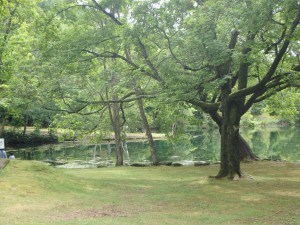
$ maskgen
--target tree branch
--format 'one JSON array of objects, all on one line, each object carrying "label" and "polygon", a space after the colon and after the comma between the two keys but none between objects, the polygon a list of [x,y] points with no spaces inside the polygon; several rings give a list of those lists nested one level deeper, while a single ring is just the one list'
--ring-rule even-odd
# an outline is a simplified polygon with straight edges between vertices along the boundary
[{"label": "tree branch", "polygon": [[158,76],[158,77],[153,74],[142,68],[138,65],[134,63],[129,59],[119,54],[112,52],[106,51],[101,53],[97,53],[93,51],[85,49],[82,49],[82,51],[86,52],[95,56],[95,57],[104,58],[118,58],[124,61],[128,64],[133,67],[133,70],[138,70],[145,74],[146,75],[160,82],[164,82],[160,76]]},{"label": "tree branch", "polygon": [[266,85],[270,80],[271,82],[272,77],[276,71],[277,68],[287,50],[290,43],[290,39],[292,36],[300,20],[300,9],[290,28],[289,33],[286,37],[286,38],[280,50],[273,61],[269,69],[261,81],[255,85],[251,87],[242,89],[230,94],[229,99],[232,100],[241,98],[251,94],[254,94],[256,92],[260,93],[260,90],[264,89]]},{"label": "tree branch", "polygon": [[123,102],[120,103],[120,108],[122,116],[123,121],[121,125],[119,126],[122,127],[123,127],[126,122],[126,119],[124,110],[123,106]]},{"label": "tree branch", "polygon": [[77,7],[83,7],[81,8],[88,7],[95,8],[95,6],[84,4],[75,4],[77,5],[72,5],[68,7],[62,9],[57,12],[51,17],[50,18],[46,23],[46,26],[57,16],[64,12],[69,10],[70,9]]},{"label": "tree branch", "polygon": [[250,108],[253,104],[264,100],[269,97],[277,93],[278,92],[283,90],[294,85],[289,82],[289,80],[284,79],[291,73],[286,73],[284,74],[278,75],[275,77],[259,91],[255,92],[248,100],[244,107],[242,114],[246,113]]},{"label": "tree branch", "polygon": [[187,102],[195,106],[196,106],[200,107],[203,111],[208,112],[217,111],[220,105],[220,103],[219,102],[213,103],[208,103],[203,101],[199,101],[190,99],[191,100],[186,100],[186,102]]},{"label": "tree branch", "polygon": [[117,25],[121,26],[124,24],[122,23],[112,14],[106,11],[96,0],[92,0],[93,3],[95,4],[96,8],[112,19]]},{"label": "tree branch", "polygon": [[168,44],[168,48],[170,52],[170,53],[175,61],[183,67],[183,69],[195,72],[198,71],[199,71],[206,68],[210,68],[210,66],[209,65],[205,65],[198,68],[192,68],[185,64],[180,60],[179,60],[175,54],[172,49],[171,42],[170,38],[168,36],[165,31],[166,30],[160,29],[162,28],[157,27],[157,29],[161,30],[161,31],[166,39]]},{"label": "tree branch", "polygon": [[152,63],[150,59],[149,61],[149,57],[145,46],[142,42],[138,36],[137,40],[138,38],[138,43],[140,46],[142,55],[146,63],[153,72],[153,73],[152,77],[158,81],[163,83],[164,81],[160,76],[157,70],[153,64]]},{"label": "tree branch", "polygon": [[157,95],[139,95],[141,96],[127,99],[123,99],[123,98],[119,100],[106,100],[96,101],[92,101],[76,100],[81,103],[85,103],[91,105],[103,104],[118,103],[125,103],[135,101],[139,99],[148,99],[157,98]]},{"label": "tree branch", "polygon": [[258,98],[256,98],[254,103],[256,103],[260,102],[281,91],[285,89],[290,87],[290,85],[288,84],[285,84],[278,86],[274,89],[268,93],[267,93],[264,95]]},{"label": "tree branch", "polygon": [[272,48],[273,47],[275,47],[276,49],[275,48],[276,52],[278,51],[276,50],[277,48],[279,44],[283,41],[286,34],[287,28],[288,27],[284,27],[284,31],[283,29],[281,36],[278,41],[274,43],[267,47],[266,51],[265,49],[265,54],[268,54],[269,52]]}]

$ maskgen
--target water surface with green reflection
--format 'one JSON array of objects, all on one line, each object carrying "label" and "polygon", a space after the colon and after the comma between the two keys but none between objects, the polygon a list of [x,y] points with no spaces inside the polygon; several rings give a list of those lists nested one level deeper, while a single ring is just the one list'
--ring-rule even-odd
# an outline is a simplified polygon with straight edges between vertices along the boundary
[{"label": "water surface with green reflection", "polygon": [[[300,127],[269,127],[260,127],[252,129],[244,128],[241,129],[241,134],[247,141],[255,154],[262,158],[273,160],[284,160],[292,162],[300,161]],[[65,163],[74,163],[95,162],[92,165],[96,166],[98,161],[106,161],[115,162],[115,147],[113,143],[86,144],[74,143],[63,143],[54,145],[45,145],[41,146],[15,149],[7,149],[7,152],[14,151],[17,158],[21,159],[45,161],[45,160],[58,161],[62,161]],[[193,161],[208,161],[215,162],[219,160],[220,150],[220,136],[217,129],[204,129],[192,134],[190,140],[173,142],[166,140],[156,140],[155,144],[158,155],[160,161],[180,161],[184,160]],[[129,163],[147,161],[151,161],[151,157],[148,142],[145,140],[141,141],[128,142],[124,145],[124,149],[129,151],[124,151],[124,160]]]}]

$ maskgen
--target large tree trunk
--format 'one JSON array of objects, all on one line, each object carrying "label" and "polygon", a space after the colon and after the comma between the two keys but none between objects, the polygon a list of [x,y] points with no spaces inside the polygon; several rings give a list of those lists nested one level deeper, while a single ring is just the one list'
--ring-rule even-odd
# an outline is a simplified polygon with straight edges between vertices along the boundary
[{"label": "large tree trunk", "polygon": [[[239,134],[238,135],[238,139],[237,144],[238,142],[238,148],[239,152],[240,160],[257,160],[259,159],[252,151],[250,147],[244,138]],[[220,135],[222,135],[222,122],[223,120],[221,116],[216,112],[218,111],[212,111],[208,112],[211,118],[215,121],[219,128]]]},{"label": "large tree trunk", "polygon": [[[227,177],[233,179],[236,175],[240,177],[242,176],[240,165],[240,161],[245,158],[257,158],[252,152],[247,142],[243,139],[239,133],[240,120],[242,115],[243,99],[234,100],[230,100],[229,96],[231,92],[231,84],[228,80],[221,88],[221,107],[222,117],[215,111],[208,112],[213,120],[218,124],[221,137],[221,163],[219,172],[215,178],[220,178]],[[220,77],[223,77],[222,74],[230,74],[230,63],[222,65],[218,68],[221,75]]]},{"label": "large tree trunk", "polygon": [[244,138],[240,135],[239,130],[240,119],[241,119],[239,111],[239,102],[233,102],[235,103],[229,104],[225,107],[225,109],[223,105],[223,113],[222,117],[218,115],[217,111],[209,112],[209,114],[219,127],[219,131],[221,136],[221,164],[219,173],[215,177],[219,178],[226,177],[233,178],[235,174],[241,177],[240,161],[247,159],[248,160],[257,160],[259,159],[252,151],[250,147]]},{"label": "large tree trunk", "polygon": [[[152,134],[147,118],[144,110],[142,98],[141,100],[139,97],[137,101],[140,113],[143,123],[144,128],[146,132],[147,137],[149,142],[150,149],[152,157],[153,165],[158,165],[159,163],[157,153],[156,151],[154,142]],[[135,88],[135,92],[137,97],[141,96],[140,95],[140,88],[136,87],[138,88]]]},{"label": "large tree trunk", "polygon": [[224,106],[223,105],[222,122],[220,127],[221,141],[221,163],[220,170],[216,177],[219,178],[227,177],[233,179],[236,175],[240,177],[242,176],[240,165],[241,160],[249,159],[252,160],[257,160],[258,158],[251,150],[250,146],[248,144],[245,139],[241,136],[239,132],[239,128],[241,116],[239,109],[239,102],[231,102]]},{"label": "large tree trunk", "polygon": [[216,177],[219,178],[227,177],[233,179],[237,174],[240,178],[242,175],[240,165],[240,149],[239,151],[240,141],[239,128],[240,118],[238,106],[235,102],[223,102],[222,113],[221,136],[221,163],[219,172]]},{"label": "large tree trunk", "polygon": [[112,109],[110,103],[108,103],[108,108],[110,117],[114,132],[115,139],[115,143],[116,161],[116,166],[122,166],[123,164],[123,153],[121,141],[121,130],[120,123],[119,106],[117,102],[118,100],[118,96],[114,94],[113,99],[114,101]]}]

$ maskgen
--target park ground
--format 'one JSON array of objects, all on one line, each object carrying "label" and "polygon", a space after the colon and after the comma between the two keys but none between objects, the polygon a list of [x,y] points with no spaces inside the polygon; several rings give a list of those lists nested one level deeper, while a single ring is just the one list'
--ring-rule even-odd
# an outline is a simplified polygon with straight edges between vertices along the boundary
[{"label": "park ground", "polygon": [[57,169],[35,161],[12,160],[5,168],[0,171],[0,225],[83,225],[104,224],[115,225],[143,225],[170,224],[174,225],[225,224],[245,224],[296,225],[300,224],[300,163],[274,162],[261,162],[243,163],[242,168],[246,176],[236,181],[209,179],[208,175],[216,175],[219,165],[214,165],[199,167],[168,167],[164,166],[143,168],[123,167],[88,169]]}]

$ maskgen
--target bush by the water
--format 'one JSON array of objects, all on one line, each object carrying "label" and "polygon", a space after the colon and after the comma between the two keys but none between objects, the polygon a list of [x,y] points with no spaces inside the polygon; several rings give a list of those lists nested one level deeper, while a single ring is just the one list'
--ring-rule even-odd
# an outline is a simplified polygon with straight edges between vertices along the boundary
[{"label": "bush by the water", "polygon": [[49,134],[42,134],[38,132],[33,132],[29,134],[24,134],[19,132],[11,131],[4,131],[1,136],[1,138],[4,138],[6,146],[28,145],[35,145],[51,143],[57,143],[58,141],[58,137],[55,135],[51,133]]}]

